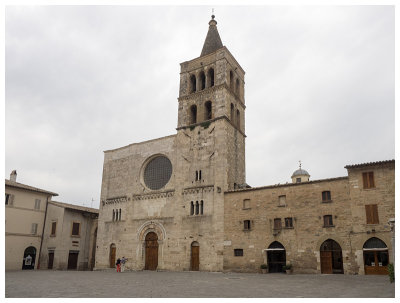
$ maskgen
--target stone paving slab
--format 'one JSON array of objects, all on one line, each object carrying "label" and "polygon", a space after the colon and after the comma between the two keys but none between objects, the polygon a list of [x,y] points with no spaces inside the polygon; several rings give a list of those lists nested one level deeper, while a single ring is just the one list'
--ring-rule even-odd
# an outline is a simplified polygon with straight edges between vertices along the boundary
[{"label": "stone paving slab", "polygon": [[389,282],[388,276],[326,275],[305,275],[229,273],[197,272],[173,272],[131,271],[120,273],[113,271],[54,271],[41,270],[37,271],[14,271],[5,273],[5,298],[43,298],[47,297],[66,298],[108,298],[112,297],[127,298],[262,298],[273,297],[277,298],[318,297],[347,298],[385,297],[394,299],[395,293],[395,284]]}]

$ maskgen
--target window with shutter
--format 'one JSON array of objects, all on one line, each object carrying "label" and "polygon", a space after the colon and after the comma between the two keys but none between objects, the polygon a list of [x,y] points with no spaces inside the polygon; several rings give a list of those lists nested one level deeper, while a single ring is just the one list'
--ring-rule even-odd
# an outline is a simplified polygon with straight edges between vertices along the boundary
[{"label": "window with shutter", "polygon": [[32,223],[31,230],[31,234],[36,235],[37,234],[37,230],[38,224],[36,223]]},{"label": "window with shutter", "polygon": [[250,230],[251,229],[251,225],[250,220],[244,220],[244,230]]},{"label": "window with shutter", "polygon": [[279,196],[279,206],[285,206],[286,204],[286,195],[283,195]]},{"label": "window with shutter", "polygon": [[5,194],[5,205],[9,205],[10,195],[11,194]]},{"label": "window with shutter", "polygon": [[366,213],[366,220],[367,224],[379,224],[378,210],[376,204],[373,204],[369,205],[365,205]]},{"label": "window with shutter", "polygon": [[324,221],[324,227],[329,227],[333,226],[333,224],[332,215],[326,215],[323,217]]},{"label": "window with shutter", "polygon": [[279,218],[275,218],[274,221],[274,229],[276,230],[280,230],[282,228],[281,219]]},{"label": "window with shutter", "polygon": [[40,204],[41,200],[39,199],[35,199],[35,204],[34,209],[39,210],[40,208]]},{"label": "window with shutter", "polygon": [[374,179],[374,173],[372,172],[365,172],[362,174],[363,178],[363,187],[364,189],[375,188]]},{"label": "window with shutter", "polygon": [[71,235],[74,236],[79,236],[80,234],[80,223],[76,222],[73,222],[72,226],[72,230]]}]

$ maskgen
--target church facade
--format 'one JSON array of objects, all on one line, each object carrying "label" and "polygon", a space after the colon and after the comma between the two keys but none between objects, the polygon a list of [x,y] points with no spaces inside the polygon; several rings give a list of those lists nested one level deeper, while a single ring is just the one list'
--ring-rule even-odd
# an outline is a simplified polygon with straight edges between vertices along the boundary
[{"label": "church facade", "polygon": [[[127,269],[138,270],[157,270],[246,271],[258,271],[261,263],[269,263],[270,267],[282,271],[283,262],[292,260],[294,267],[307,260],[304,270],[298,267],[297,272],[318,272],[321,268],[319,255],[315,255],[316,248],[323,237],[311,240],[312,244],[299,244],[306,238],[323,232],[305,228],[300,231],[297,227],[301,222],[291,213],[293,232],[299,234],[291,238],[283,231],[271,229],[270,209],[275,209],[276,199],[283,199],[277,192],[291,192],[290,197],[300,195],[295,201],[303,201],[297,205],[302,212],[316,212],[310,197],[315,195],[316,186],[324,185],[321,191],[334,193],[333,203],[322,206],[338,209],[331,214],[346,222],[346,228],[351,227],[354,214],[361,216],[358,209],[366,202],[364,195],[351,190],[354,180],[349,177],[320,181],[309,181],[309,176],[303,174],[292,176],[296,183],[282,187],[252,189],[246,184],[245,167],[245,122],[244,71],[222,42],[213,15],[200,57],[181,63],[177,132],[173,135],[105,151],[98,226],[95,269],[115,268],[116,258],[128,257]],[[386,196],[384,218],[394,217],[394,181],[383,184],[388,191],[376,190],[376,194]],[[350,263],[339,272],[350,273],[356,269],[353,265],[363,258],[358,250],[354,252],[358,259],[347,253],[348,246],[337,240],[346,251],[341,255]],[[295,241],[290,250],[286,248],[284,261],[281,254],[271,261],[268,254],[270,242],[276,242],[270,249],[280,250],[291,241]],[[389,232],[385,234],[386,252],[390,249]],[[286,212],[291,209],[295,212],[297,208],[284,206],[276,210]],[[336,253],[331,253],[331,263],[341,257]],[[341,230],[337,228],[328,230],[332,235]],[[330,247],[337,248],[336,244],[329,243]],[[349,202],[353,207],[345,207]],[[361,232],[355,227],[353,232]],[[326,211],[317,216],[323,216]],[[394,159],[392,164],[394,173]]]}]

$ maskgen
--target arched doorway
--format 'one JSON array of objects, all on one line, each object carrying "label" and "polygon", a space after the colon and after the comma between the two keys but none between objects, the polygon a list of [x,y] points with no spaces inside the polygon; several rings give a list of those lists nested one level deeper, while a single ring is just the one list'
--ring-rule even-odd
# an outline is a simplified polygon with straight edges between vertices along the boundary
[{"label": "arched doorway", "polygon": [[389,260],[388,248],[384,242],[376,237],[372,237],[365,242],[363,246],[364,266],[365,274],[368,275],[374,274],[375,275],[388,275],[387,267]]},{"label": "arched doorway", "polygon": [[321,274],[343,274],[343,264],[342,251],[340,246],[335,240],[329,239],[322,243],[320,248],[320,252]]},{"label": "arched doorway", "polygon": [[110,268],[115,268],[116,264],[116,246],[113,242],[110,246],[110,254],[109,258],[110,264],[109,263]]},{"label": "arched doorway", "polygon": [[157,234],[153,232],[150,232],[146,235],[145,240],[145,270],[156,270],[158,265],[158,238]]},{"label": "arched doorway", "polygon": [[191,270],[194,271],[199,271],[199,243],[195,241],[191,245]]},{"label": "arched doorway", "polygon": [[32,246],[30,246],[26,248],[24,252],[22,269],[24,270],[29,269],[34,269],[36,256],[36,248]]},{"label": "arched doorway", "polygon": [[286,265],[286,252],[284,246],[280,243],[276,241],[272,242],[274,243],[271,243],[267,250],[267,254],[268,272],[271,273],[284,272],[283,270],[283,266]]}]

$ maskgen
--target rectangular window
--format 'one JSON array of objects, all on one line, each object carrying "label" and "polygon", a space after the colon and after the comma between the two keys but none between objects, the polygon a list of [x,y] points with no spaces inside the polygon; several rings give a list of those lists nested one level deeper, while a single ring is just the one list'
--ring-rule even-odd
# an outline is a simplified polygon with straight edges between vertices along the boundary
[{"label": "rectangular window", "polygon": [[375,188],[374,179],[374,173],[372,172],[365,172],[362,174],[363,178],[363,187],[364,189]]},{"label": "rectangular window", "polygon": [[286,195],[283,195],[279,196],[279,206],[285,206],[286,204]]},{"label": "rectangular window", "polygon": [[250,230],[251,229],[251,225],[250,220],[244,220],[244,230]]},{"label": "rectangular window", "polygon": [[301,183],[301,178],[296,178],[296,183]]},{"label": "rectangular window", "polygon": [[56,230],[57,222],[52,222],[51,229],[51,236],[55,236],[56,234]]},{"label": "rectangular window", "polygon": [[322,194],[322,202],[330,202],[331,200],[331,195],[330,191],[323,191]]},{"label": "rectangular window", "polygon": [[376,204],[373,204],[369,205],[365,205],[366,213],[366,223],[369,224],[379,224],[378,209]]},{"label": "rectangular window", "polygon": [[250,199],[244,199],[243,202],[243,209],[250,209]]},{"label": "rectangular window", "polygon": [[326,215],[323,217],[324,221],[324,227],[328,227],[333,226],[333,224],[332,215]]},{"label": "rectangular window", "polygon": [[234,249],[234,256],[243,256],[243,249]]},{"label": "rectangular window", "polygon": [[275,218],[274,221],[274,229],[276,230],[280,230],[282,228],[281,219],[282,218]]},{"label": "rectangular window", "polygon": [[13,205],[14,197],[14,195],[10,194],[5,194],[5,205],[9,205],[9,206]]},{"label": "rectangular window", "polygon": [[41,200],[39,199],[35,199],[35,204],[34,209],[39,210],[40,208],[40,204]]},{"label": "rectangular window", "polygon": [[293,228],[293,221],[291,217],[289,218],[285,218],[285,227],[288,228]]},{"label": "rectangular window", "polygon": [[80,234],[80,223],[76,222],[73,222],[72,225],[72,230],[71,235],[74,236],[79,236]]},{"label": "rectangular window", "polygon": [[31,234],[35,235],[37,234],[37,230],[38,224],[36,223],[32,223],[31,228]]}]

